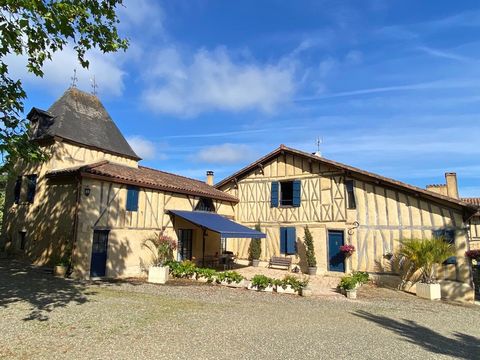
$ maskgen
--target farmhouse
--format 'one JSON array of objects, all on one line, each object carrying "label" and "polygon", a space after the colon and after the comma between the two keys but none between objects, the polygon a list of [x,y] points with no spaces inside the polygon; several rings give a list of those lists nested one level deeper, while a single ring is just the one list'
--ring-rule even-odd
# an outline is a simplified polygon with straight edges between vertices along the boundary
[{"label": "farmhouse", "polygon": [[[2,236],[0,246],[39,265],[51,264],[66,256],[72,259],[74,276],[85,278],[103,276],[112,277],[141,275],[149,264],[152,255],[142,245],[144,240],[162,232],[178,241],[177,260],[187,259],[204,263],[227,252],[233,253],[240,264],[248,264],[248,250],[251,238],[262,238],[262,259],[264,266],[272,256],[284,256],[305,271],[304,229],[308,225],[313,235],[319,273],[332,275],[355,270],[369,271],[381,281],[398,281],[397,270],[390,258],[403,238],[441,236],[457,246],[457,257],[448,260],[439,270],[444,296],[459,300],[473,300],[470,266],[464,255],[469,245],[468,225],[478,208],[459,199],[458,194],[434,192],[416,187],[308,153],[282,146],[215,185],[210,171],[205,182],[141,166],[140,159],[131,148],[101,103],[95,96],[70,88],[46,111],[34,108],[29,113],[32,141],[37,141],[50,156],[43,164],[17,164],[8,184]],[[357,250],[346,259],[339,247],[351,243]],[[261,232],[251,229],[259,223]]]},{"label": "farmhouse", "polygon": [[[305,251],[302,241],[307,224],[313,235],[318,269],[327,274],[356,270],[367,271],[377,275],[379,281],[392,281],[390,274],[396,273],[390,257],[397,250],[402,239],[441,236],[447,241],[456,245],[457,256],[448,260],[438,272],[442,280],[443,297],[473,299],[470,265],[463,255],[468,248],[468,222],[476,211],[475,207],[458,199],[458,194],[443,194],[426,190],[327,159],[317,155],[303,152],[282,145],[277,149],[218,183],[217,188],[238,198],[239,202],[235,207],[235,219],[248,227],[260,223],[267,237],[262,250],[263,260],[278,254],[291,257],[305,269]],[[232,249],[241,258],[247,259],[248,240],[231,242]],[[340,245],[351,244],[358,250],[346,260],[340,252]],[[456,190],[456,176],[449,173],[448,177],[455,181]]]},{"label": "farmhouse", "polygon": [[46,111],[33,108],[28,115],[31,125],[31,136],[34,141],[38,141],[49,155],[49,160],[41,164],[29,165],[18,163],[7,187],[3,235],[3,242],[7,250],[17,252],[39,265],[52,264],[71,253],[75,277],[83,277],[139,275],[149,264],[151,253],[141,245],[144,240],[162,232],[179,240],[179,259],[198,257],[219,252],[221,240],[233,235],[225,232],[235,228],[235,236],[260,237],[264,235],[227,220],[220,229],[216,223],[208,228],[199,226],[169,212],[174,209],[185,216],[194,210],[202,210],[233,218],[234,207],[238,200],[233,196],[216,189],[210,184],[137,165],[140,159],[131,148],[98,99],[94,96],[71,87]]}]

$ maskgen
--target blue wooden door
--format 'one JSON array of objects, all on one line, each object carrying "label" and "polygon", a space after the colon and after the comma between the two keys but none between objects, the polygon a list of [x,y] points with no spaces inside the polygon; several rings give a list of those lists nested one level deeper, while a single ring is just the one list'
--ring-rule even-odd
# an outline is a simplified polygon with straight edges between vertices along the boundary
[{"label": "blue wooden door", "polygon": [[328,231],[328,256],[329,260],[328,269],[330,271],[341,272],[345,272],[345,268],[344,261],[345,263],[345,258],[344,254],[340,251],[340,247],[344,244],[344,233],[341,231]]},{"label": "blue wooden door", "polygon": [[106,272],[107,249],[108,247],[108,238],[109,230],[95,230],[93,235],[92,252],[91,260],[90,277],[100,277],[105,276]]}]

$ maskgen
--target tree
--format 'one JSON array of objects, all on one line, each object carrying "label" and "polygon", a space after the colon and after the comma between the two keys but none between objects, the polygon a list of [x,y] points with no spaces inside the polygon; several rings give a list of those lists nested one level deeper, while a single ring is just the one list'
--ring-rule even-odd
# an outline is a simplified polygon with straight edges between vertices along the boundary
[{"label": "tree", "polygon": [[27,132],[28,124],[22,116],[24,110],[23,101],[27,96],[19,79],[11,79],[5,57],[9,55],[27,55],[27,70],[39,77],[43,76],[42,68],[46,60],[51,60],[53,54],[60,51],[71,42],[82,67],[88,68],[87,51],[95,47],[105,53],[128,49],[128,41],[120,37],[117,31],[118,17],[116,13],[117,7],[122,5],[122,0],[4,0],[0,6],[0,152],[3,159],[4,167],[8,167],[20,158],[30,162],[42,161],[46,156],[35,143],[29,141]]},{"label": "tree", "polygon": [[[259,260],[261,255],[261,239],[257,238],[252,238],[250,243],[249,250],[249,256],[250,260]],[[261,227],[259,222],[255,226],[255,230],[260,231],[261,231]]]},{"label": "tree", "polygon": [[307,225],[305,228],[304,239],[304,241],[306,249],[306,258],[308,266],[309,267],[316,267],[316,260],[313,241],[313,238],[309,229]]}]

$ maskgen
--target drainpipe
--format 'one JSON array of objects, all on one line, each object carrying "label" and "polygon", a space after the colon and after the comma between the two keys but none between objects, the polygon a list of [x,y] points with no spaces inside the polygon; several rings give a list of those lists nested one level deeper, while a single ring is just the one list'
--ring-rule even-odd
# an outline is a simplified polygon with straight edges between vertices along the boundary
[{"label": "drainpipe", "polygon": [[204,227],[203,229],[203,236],[202,253],[202,266],[205,267],[205,242],[207,231]]}]

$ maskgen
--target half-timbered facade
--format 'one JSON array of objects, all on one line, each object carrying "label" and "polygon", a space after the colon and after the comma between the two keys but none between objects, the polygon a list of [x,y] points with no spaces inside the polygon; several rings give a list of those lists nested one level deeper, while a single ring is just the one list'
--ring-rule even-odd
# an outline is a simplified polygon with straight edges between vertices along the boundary
[{"label": "half-timbered facade", "polygon": [[[307,225],[313,236],[318,269],[320,273],[331,274],[354,270],[368,271],[374,274],[395,274],[390,256],[397,250],[402,239],[442,236],[456,245],[458,255],[443,267],[440,276],[450,282],[445,282],[445,291],[457,292],[458,297],[466,291],[472,295],[470,285],[470,267],[464,256],[468,246],[466,225],[475,210],[463,201],[449,196],[431,192],[314,155],[283,146],[217,184],[218,188],[238,198],[239,202],[235,209],[235,219],[245,225],[252,226],[258,223],[267,236],[262,249],[262,259],[266,261],[273,256],[289,256],[305,270],[305,249],[303,243],[304,230]],[[231,249],[244,259],[248,258],[249,240],[231,241]],[[338,248],[344,244],[353,244],[356,249],[355,254],[345,259]]]},{"label": "half-timbered facade", "polygon": [[66,256],[72,259],[74,275],[79,277],[100,276],[116,277],[141,274],[150,264],[151,254],[142,244],[144,240],[161,232],[178,240],[179,248],[178,258],[193,259],[220,252],[220,235],[169,214],[168,210],[202,210],[220,214],[232,218],[237,199],[204,182],[144,167],[138,164],[140,159],[131,148],[98,99],[94,96],[71,87],[48,111],[33,108],[28,117],[32,125],[32,140],[37,141],[49,155],[48,160],[40,164],[17,164],[7,186],[4,224],[0,248],[26,258],[38,265],[53,264]]}]

